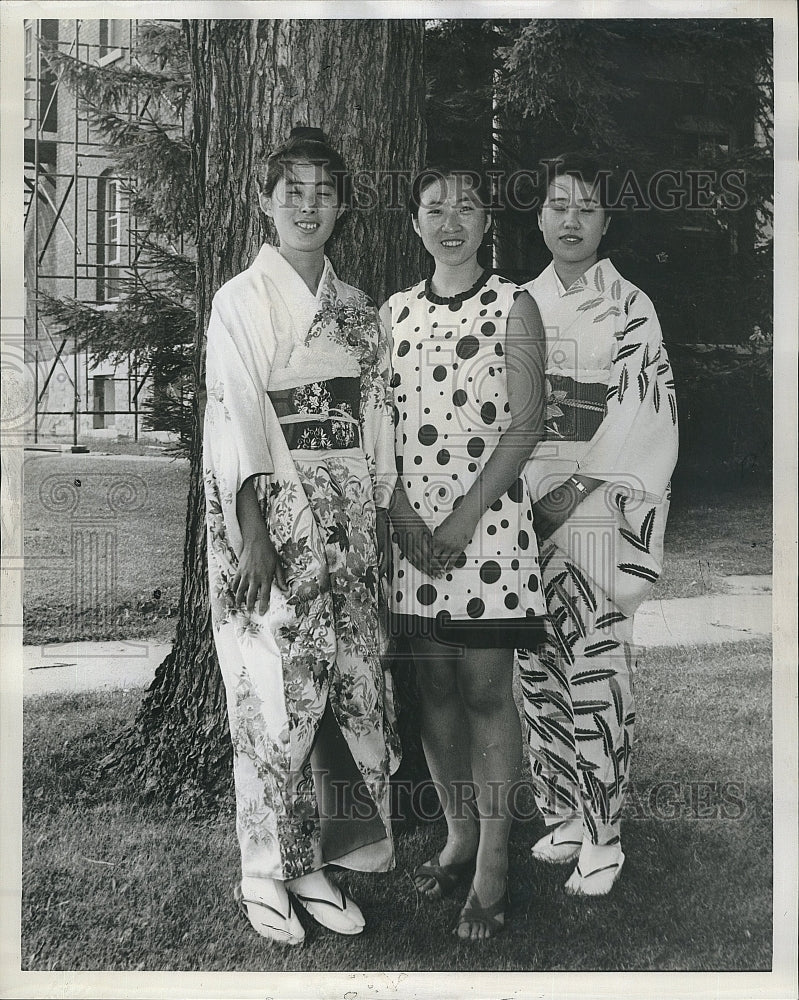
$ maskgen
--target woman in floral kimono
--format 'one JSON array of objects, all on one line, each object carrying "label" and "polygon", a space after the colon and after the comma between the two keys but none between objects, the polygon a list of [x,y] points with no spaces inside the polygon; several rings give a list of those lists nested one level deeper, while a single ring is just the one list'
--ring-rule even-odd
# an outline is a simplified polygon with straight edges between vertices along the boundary
[{"label": "woman in floral kimono", "polygon": [[623,277],[598,249],[610,223],[597,163],[575,155],[555,161],[538,223],[554,261],[527,286],[541,310],[547,341],[547,437],[527,465],[548,612],[547,637],[535,656],[520,649],[522,692],[536,799],[550,831],[533,847],[534,857],[547,863],[577,863],[565,887],[570,894],[600,896],[610,891],[624,864],[619,829],[632,749],[634,720],[632,628],[634,612],[660,574],[671,477],[677,455],[677,417],[672,373],[654,307],[646,295]]},{"label": "woman in floral kimono", "polygon": [[264,245],[253,264],[217,291],[208,330],[204,458],[211,604],[215,642],[225,685],[233,748],[238,830],[243,878],[235,893],[255,929],[266,938],[296,945],[305,935],[292,903],[295,899],[321,924],[343,934],[358,934],[365,926],[359,907],[328,880],[324,870],[329,863],[360,871],[384,871],[394,864],[389,809],[389,774],[397,765],[395,738],[387,716],[378,627],[378,532],[394,485],[393,430],[386,390],[388,355],[375,307],[362,292],[338,280],[323,249],[346,205],[347,174],[342,160],[318,129],[294,129],[288,142],[269,157],[259,203],[278,233],[279,248]]}]

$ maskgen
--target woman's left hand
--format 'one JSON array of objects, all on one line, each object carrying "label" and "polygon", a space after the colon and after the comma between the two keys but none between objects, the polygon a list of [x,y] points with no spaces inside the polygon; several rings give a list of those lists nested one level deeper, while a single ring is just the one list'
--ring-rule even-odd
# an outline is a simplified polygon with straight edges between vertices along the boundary
[{"label": "woman's left hand", "polygon": [[469,514],[463,505],[456,510],[449,514],[433,533],[433,553],[436,560],[444,571],[449,571],[455,562],[463,553],[474,535],[479,519]]},{"label": "woman's left hand", "polygon": [[388,517],[388,512],[383,508],[377,507],[376,512],[376,534],[379,575],[388,576],[391,572],[391,528]]}]

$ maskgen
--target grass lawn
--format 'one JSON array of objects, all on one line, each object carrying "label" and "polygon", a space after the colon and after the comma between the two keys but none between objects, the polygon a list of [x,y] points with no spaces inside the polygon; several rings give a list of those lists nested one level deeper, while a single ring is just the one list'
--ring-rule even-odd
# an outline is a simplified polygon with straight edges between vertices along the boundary
[{"label": "grass lawn", "polygon": [[341,938],[313,925],[303,947],[284,950],[260,939],[234,909],[231,892],[239,864],[232,809],[196,821],[172,814],[166,804],[141,807],[112,779],[94,779],[90,765],[136,713],[137,692],[42,697],[25,701],[22,940],[24,970],[332,970],[764,970],[771,961],[771,745],[771,654],[768,642],[755,641],[727,646],[650,650],[639,668],[637,749],[624,840],[627,860],[623,877],[609,898],[592,902],[569,899],[561,889],[568,872],[533,864],[528,850],[543,828],[537,816],[516,823],[511,837],[511,903],[506,934],[476,947],[459,942],[450,934],[461,900],[435,904],[418,898],[410,872],[442,843],[442,822],[397,831],[397,868],[386,875],[342,875],[363,909],[369,925],[360,938]]},{"label": "grass lawn", "polygon": [[[145,638],[170,640],[174,637],[175,613],[179,599],[188,487],[188,462],[135,456],[49,455],[29,451],[25,458],[23,511],[25,556],[24,609],[24,642],[33,644],[76,639],[116,639]],[[70,510],[74,496],[78,504]]]},{"label": "grass lawn", "polygon": [[[179,597],[188,482],[188,463],[146,457],[82,455],[45,455],[30,451],[25,460],[24,514],[26,566],[24,600],[25,643],[35,644],[76,639],[113,639],[146,638],[168,641],[174,637],[174,613]],[[666,566],[652,594],[655,599],[724,592],[723,576],[771,573],[771,496],[769,488],[750,487],[700,497],[675,492],[666,539]],[[102,572],[92,576],[88,564],[78,562],[86,554],[85,542],[73,552],[72,532],[85,536],[99,530],[111,537],[116,554],[116,586],[106,586]],[[55,484],[73,484],[77,480],[78,507],[56,513],[45,505]],[[126,482],[142,499],[139,507],[115,513],[108,504],[109,487]],[[96,563],[101,569],[108,564],[107,558]]]}]

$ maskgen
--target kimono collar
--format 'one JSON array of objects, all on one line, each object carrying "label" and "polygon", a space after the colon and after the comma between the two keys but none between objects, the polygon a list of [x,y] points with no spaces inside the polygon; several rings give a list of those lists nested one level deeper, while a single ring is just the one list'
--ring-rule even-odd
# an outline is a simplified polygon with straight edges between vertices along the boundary
[{"label": "kimono collar", "polygon": [[551,271],[554,287],[559,297],[563,297],[567,293],[573,294],[579,289],[591,288],[601,292],[611,282],[620,276],[609,258],[605,257],[600,259],[578,278],[567,288],[561,280],[555,269],[554,260],[550,263],[544,273]]},{"label": "kimono collar", "polygon": [[295,326],[297,341],[302,343],[318,311],[326,287],[338,281],[329,259],[325,256],[323,270],[316,293],[312,293],[300,275],[273,245],[263,244],[252,266],[265,273],[284,302]]}]

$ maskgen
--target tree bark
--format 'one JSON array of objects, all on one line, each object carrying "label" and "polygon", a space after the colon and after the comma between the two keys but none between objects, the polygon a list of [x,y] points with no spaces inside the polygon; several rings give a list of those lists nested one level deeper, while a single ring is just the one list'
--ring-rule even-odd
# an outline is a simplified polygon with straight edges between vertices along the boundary
[{"label": "tree bark", "polygon": [[[383,179],[387,171],[413,171],[422,160],[424,145],[423,23],[418,20],[308,20],[201,20],[185,22],[193,89],[193,174],[198,210],[195,376],[199,390],[195,411],[180,609],[174,648],[158,669],[131,730],[121,735],[102,764],[132,778],[140,791],[196,809],[228,795],[231,785],[231,753],[223,684],[214,648],[208,603],[201,430],[205,335],[213,294],[224,283],[251,263],[266,235],[257,200],[259,167],[295,124],[323,127],[351,167]],[[387,185],[376,184],[383,197],[377,206],[353,210],[329,254],[340,277],[370,293],[380,305],[387,295],[418,280],[423,272],[422,251],[405,212],[386,204]]]}]

